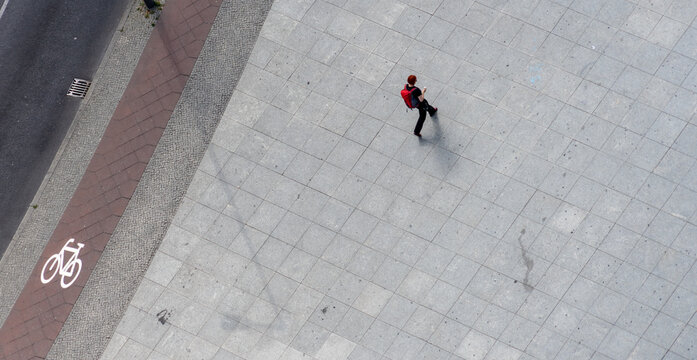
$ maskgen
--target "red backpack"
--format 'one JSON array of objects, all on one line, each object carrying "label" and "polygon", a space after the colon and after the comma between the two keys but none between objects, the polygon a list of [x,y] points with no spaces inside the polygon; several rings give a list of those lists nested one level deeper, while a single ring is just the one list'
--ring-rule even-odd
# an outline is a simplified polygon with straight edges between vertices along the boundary
[{"label": "red backpack", "polygon": [[403,90],[401,90],[401,95],[406,105],[409,109],[413,109],[416,108],[419,102],[412,94],[416,87],[414,87],[410,90],[407,89],[407,85],[405,85]]}]

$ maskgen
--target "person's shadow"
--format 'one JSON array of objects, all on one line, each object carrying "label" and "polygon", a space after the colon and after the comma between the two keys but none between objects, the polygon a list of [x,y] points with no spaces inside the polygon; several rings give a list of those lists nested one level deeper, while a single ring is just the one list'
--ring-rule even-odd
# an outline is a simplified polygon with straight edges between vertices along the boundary
[{"label": "person's shadow", "polygon": [[438,116],[438,112],[431,118],[433,126],[433,136],[427,138],[419,137],[419,144],[423,146],[432,145],[438,147],[432,151],[437,151],[436,157],[439,162],[441,169],[442,179],[449,173],[453,163],[448,159],[451,152],[443,143],[444,137],[443,139],[444,134]]},{"label": "person's shadow", "polygon": [[426,138],[422,137],[418,137],[420,145],[427,145],[429,142],[437,146],[440,141],[443,134],[441,126],[438,120],[438,112],[432,117],[430,118],[433,124],[434,132],[433,136]]},{"label": "person's shadow", "polygon": [[443,135],[442,128],[439,121],[438,115],[437,113],[431,118],[433,124],[434,130],[434,134],[433,141],[437,146],[440,141]]}]

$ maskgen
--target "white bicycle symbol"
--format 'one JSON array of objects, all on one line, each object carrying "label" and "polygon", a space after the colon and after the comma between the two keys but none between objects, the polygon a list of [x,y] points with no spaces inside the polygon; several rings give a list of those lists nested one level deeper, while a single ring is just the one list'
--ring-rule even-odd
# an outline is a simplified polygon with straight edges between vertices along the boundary
[{"label": "white bicycle symbol", "polygon": [[[52,255],[46,262],[43,267],[41,274],[41,282],[45,284],[49,283],[58,272],[61,276],[61,287],[65,289],[72,285],[76,280],[81,270],[82,264],[81,260],[78,257],[79,252],[85,245],[81,243],[75,243],[77,247],[68,246],[76,240],[71,237],[66,243],[58,254]],[[64,262],[66,252],[72,253],[67,262]]]}]

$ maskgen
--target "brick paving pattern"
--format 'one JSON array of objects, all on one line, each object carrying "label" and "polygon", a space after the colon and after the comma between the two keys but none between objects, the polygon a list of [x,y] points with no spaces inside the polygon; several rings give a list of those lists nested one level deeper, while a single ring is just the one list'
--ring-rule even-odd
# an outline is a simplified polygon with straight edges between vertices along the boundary
[{"label": "brick paving pattern", "polygon": [[[167,2],[126,90],[80,183],[25,287],[0,331],[0,358],[5,359],[19,359],[45,358],[81,292],[135,190],[172,113],[202,48],[220,6],[220,0],[193,1],[187,0],[172,0]],[[66,289],[61,288],[59,274],[45,286],[40,280],[40,273],[45,262],[52,255],[59,252],[69,237],[85,245],[79,255],[83,267],[76,281]]]}]

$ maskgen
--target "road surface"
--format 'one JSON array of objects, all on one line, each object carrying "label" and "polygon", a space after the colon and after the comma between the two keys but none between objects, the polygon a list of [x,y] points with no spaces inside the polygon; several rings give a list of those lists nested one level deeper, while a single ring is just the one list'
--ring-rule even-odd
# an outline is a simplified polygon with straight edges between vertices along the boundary
[{"label": "road surface", "polygon": [[4,253],[51,163],[55,154],[75,115],[81,99],[65,96],[73,77],[91,80],[129,2],[125,0],[24,1],[14,0],[0,0],[0,93],[0,257]]}]

